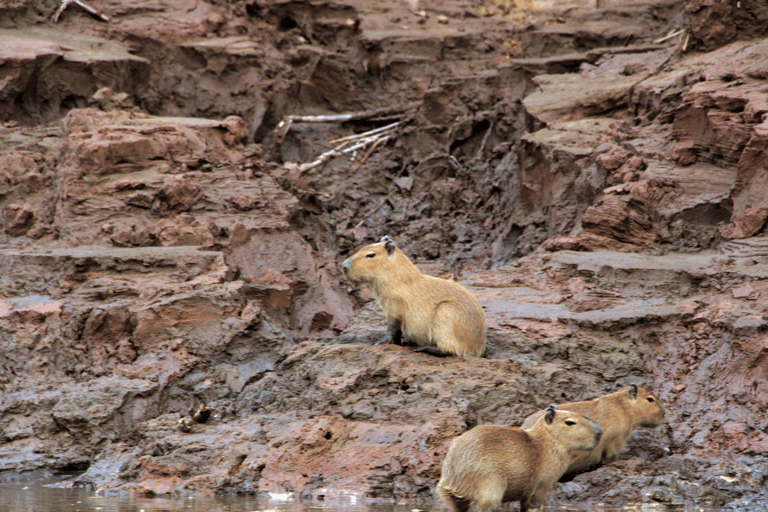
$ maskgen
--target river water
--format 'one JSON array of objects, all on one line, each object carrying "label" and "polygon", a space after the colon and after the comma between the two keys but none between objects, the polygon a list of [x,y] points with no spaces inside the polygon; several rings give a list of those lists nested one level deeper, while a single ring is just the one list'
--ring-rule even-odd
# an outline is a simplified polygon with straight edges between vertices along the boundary
[{"label": "river water", "polygon": [[[358,502],[351,498],[343,502],[327,503],[308,503],[290,499],[286,496],[269,499],[246,496],[210,497],[146,498],[123,496],[99,496],[82,489],[62,488],[55,482],[0,483],[0,512],[438,512],[443,510],[437,502],[426,503]],[[657,504],[646,504],[630,505],[622,508],[595,506],[584,508],[570,506],[566,503],[550,501],[550,505],[544,508],[544,512],[711,512],[715,509],[693,507],[667,507]],[[511,512],[518,510],[517,504],[507,504],[503,509]]]},{"label": "river water", "polygon": [[60,488],[55,485],[46,485],[37,483],[0,483],[0,512],[437,512],[436,503],[425,507],[412,503],[407,504],[383,503],[358,503],[353,499],[337,502],[332,505],[306,503],[286,497],[281,499],[268,499],[249,496],[152,498],[122,496],[99,496],[82,489],[68,488]]}]

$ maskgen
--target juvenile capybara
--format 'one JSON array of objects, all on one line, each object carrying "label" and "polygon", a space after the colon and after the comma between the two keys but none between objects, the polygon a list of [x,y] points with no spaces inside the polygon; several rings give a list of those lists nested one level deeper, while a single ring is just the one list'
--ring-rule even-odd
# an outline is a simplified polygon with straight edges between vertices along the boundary
[{"label": "juvenile capybara", "polygon": [[[664,419],[664,409],[660,401],[646,389],[633,384],[623,387],[615,392],[592,400],[570,403],[559,404],[558,407],[580,413],[596,421],[601,427],[604,433],[598,446],[588,451],[574,451],[566,474],[574,474],[588,470],[603,464],[614,462],[627,441],[638,428],[655,428],[661,425]],[[539,411],[525,419],[521,428],[526,428],[532,425],[544,415],[546,411]]]},{"label": "juvenile capybara", "polygon": [[416,350],[438,355],[481,356],[485,350],[487,328],[485,315],[476,298],[467,290],[457,283],[423,274],[397,246],[390,237],[386,236],[379,242],[365,246],[343,262],[343,271],[348,280],[356,285],[363,284],[368,286],[387,317],[388,327],[385,337],[377,343],[401,343],[403,335],[420,347]]},{"label": "juvenile capybara", "polygon": [[442,474],[437,489],[443,501],[455,512],[465,512],[474,504],[476,509],[484,511],[498,509],[503,502],[520,501],[520,511],[524,512],[542,505],[553,486],[568,468],[570,453],[575,450],[591,450],[597,445],[603,433],[596,423],[583,415],[565,410],[560,410],[552,404],[542,417],[529,428],[485,425],[476,427],[456,438],[450,447],[442,466]]}]

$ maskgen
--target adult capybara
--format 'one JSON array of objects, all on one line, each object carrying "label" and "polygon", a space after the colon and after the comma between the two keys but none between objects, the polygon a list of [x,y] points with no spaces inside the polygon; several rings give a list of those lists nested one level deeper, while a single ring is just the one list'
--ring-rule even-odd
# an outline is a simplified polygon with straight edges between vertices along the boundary
[{"label": "adult capybara", "polygon": [[449,449],[442,467],[442,475],[437,487],[440,496],[453,512],[466,512],[473,504],[481,511],[498,509],[503,502],[520,501],[521,512],[540,506],[554,485],[568,468],[570,453],[576,450],[591,450],[597,445],[603,433],[596,423],[583,415],[558,408],[552,404],[542,417],[528,429],[514,427],[485,425],[476,427],[456,438]]},{"label": "adult capybara", "polygon": [[[567,474],[573,474],[585,471],[600,465],[609,463],[618,459],[621,450],[627,441],[638,428],[655,428],[661,425],[664,419],[664,409],[660,401],[646,389],[633,384],[624,387],[613,393],[591,400],[572,403],[559,404],[558,407],[580,413],[591,418],[600,425],[604,433],[598,446],[591,450],[572,452]],[[539,411],[526,418],[521,428],[531,427],[546,411]]]},{"label": "adult capybara", "polygon": [[384,338],[377,343],[400,343],[404,335],[419,346],[418,350],[438,355],[481,356],[485,349],[487,325],[485,315],[476,298],[458,283],[422,274],[407,256],[398,248],[390,237],[386,236],[379,242],[365,246],[343,262],[344,275],[354,284],[367,284],[388,319],[388,329]]}]

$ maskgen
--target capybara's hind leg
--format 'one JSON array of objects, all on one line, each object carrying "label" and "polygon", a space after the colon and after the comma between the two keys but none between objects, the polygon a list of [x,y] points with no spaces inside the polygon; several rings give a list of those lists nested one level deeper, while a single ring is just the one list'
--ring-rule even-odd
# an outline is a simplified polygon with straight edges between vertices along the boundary
[{"label": "capybara's hind leg", "polygon": [[414,352],[421,353],[426,353],[434,356],[441,357],[448,357],[456,355],[449,352],[444,351],[437,347],[429,345],[430,346],[422,346],[415,349],[414,348]]},{"label": "capybara's hind leg", "polygon": [[468,512],[469,509],[471,504],[471,500],[464,498],[454,498],[455,503],[457,512]]},{"label": "capybara's hind leg", "polygon": [[506,486],[505,482],[499,479],[495,479],[491,480],[488,480],[482,483],[476,501],[478,510],[485,512],[488,512],[498,510],[501,506]]},{"label": "capybara's hind leg", "polygon": [[439,305],[434,318],[434,324],[431,328],[431,337],[436,346],[432,345],[419,347],[418,351],[429,353],[441,357],[456,355],[463,355],[467,352],[462,346],[461,340],[457,338],[457,330],[456,328],[457,318],[460,313],[460,309],[449,303],[443,303]]},{"label": "capybara's hind leg", "polygon": [[467,512],[471,504],[471,501],[467,499],[454,496],[450,491],[438,487],[438,492],[442,500],[449,509],[453,512]]}]

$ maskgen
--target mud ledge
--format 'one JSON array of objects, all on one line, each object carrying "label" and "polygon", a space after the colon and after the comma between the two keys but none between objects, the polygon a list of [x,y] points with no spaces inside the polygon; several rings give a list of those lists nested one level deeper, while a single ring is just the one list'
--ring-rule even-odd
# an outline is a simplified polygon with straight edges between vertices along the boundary
[{"label": "mud ledge", "polygon": [[[635,434],[618,461],[558,486],[550,502],[612,505],[651,503],[745,509],[767,501],[768,395],[758,383],[767,380],[768,268],[766,173],[768,47],[762,6],[742,0],[740,12],[722,2],[659,0],[567,4],[554,8],[423,1],[412,11],[398,1],[158,2],[145,6],[101,2],[113,21],[108,25],[72,8],[54,26],[42,14],[57,8],[48,0],[0,6],[0,121],[0,261],[5,270],[0,281],[0,478],[33,477],[45,471],[82,471],[70,483],[99,491],[161,495],[280,492],[318,501],[352,493],[361,499],[430,500],[451,438],[480,423],[513,424],[551,402],[590,399],[618,380],[652,388],[668,409],[664,427]],[[482,359],[436,358],[405,347],[373,345],[386,326],[375,304],[343,280],[338,265],[350,250],[388,233],[429,274],[456,279],[476,293],[489,318],[488,354]],[[400,122],[387,141],[305,171],[299,166],[330,150],[330,141],[393,123]],[[277,129],[287,115],[328,115],[379,111],[344,122],[293,123],[288,130]],[[182,420],[202,402],[213,410],[207,423]]]}]

